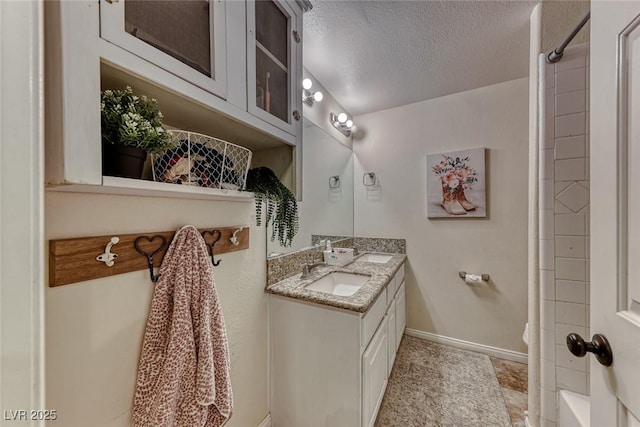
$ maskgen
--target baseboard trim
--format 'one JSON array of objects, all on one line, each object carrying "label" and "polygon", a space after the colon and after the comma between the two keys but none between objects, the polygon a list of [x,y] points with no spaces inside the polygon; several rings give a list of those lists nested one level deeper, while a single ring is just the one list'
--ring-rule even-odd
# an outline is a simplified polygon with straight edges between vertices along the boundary
[{"label": "baseboard trim", "polygon": [[270,427],[272,426],[272,422],[270,412],[257,427]]},{"label": "baseboard trim", "polygon": [[528,358],[527,354],[505,349],[485,345],[462,340],[431,333],[414,329],[406,328],[405,333],[406,335],[425,340],[447,345],[458,348],[477,352],[504,359],[522,363],[528,363]]}]

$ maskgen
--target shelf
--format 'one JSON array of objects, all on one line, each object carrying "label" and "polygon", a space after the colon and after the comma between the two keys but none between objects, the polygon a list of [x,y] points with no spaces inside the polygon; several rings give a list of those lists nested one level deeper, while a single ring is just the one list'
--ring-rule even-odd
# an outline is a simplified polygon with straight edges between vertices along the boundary
[{"label": "shelf", "polygon": [[256,39],[256,47],[260,50],[272,61],[283,71],[288,74],[288,68],[281,62],[265,47],[258,41]]},{"label": "shelf", "polygon": [[212,200],[242,202],[249,202],[253,200],[254,194],[250,192],[233,190],[215,189],[134,179],[106,176],[102,176],[102,185],[78,184],[67,184],[46,186],[46,190],[51,191],[104,194],[149,197],[160,197],[171,198]]},{"label": "shelf", "polygon": [[157,100],[159,108],[165,116],[164,123],[173,127],[213,136],[246,147],[253,151],[286,145],[295,146],[297,142],[296,136],[258,118],[238,107],[184,80],[180,79],[152,64],[123,50],[108,42],[100,40],[101,55],[100,70],[101,89],[123,89],[129,85],[136,94],[146,95]]}]

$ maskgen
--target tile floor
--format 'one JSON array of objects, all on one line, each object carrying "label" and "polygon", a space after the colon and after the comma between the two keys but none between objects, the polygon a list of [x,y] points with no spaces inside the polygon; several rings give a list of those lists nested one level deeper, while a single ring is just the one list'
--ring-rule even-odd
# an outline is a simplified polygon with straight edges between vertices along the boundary
[{"label": "tile floor", "polygon": [[528,368],[527,364],[520,363],[498,358],[490,357],[496,376],[500,385],[503,396],[513,427],[521,427],[525,426],[525,422],[524,413],[527,408],[528,402],[527,388],[528,386]]},{"label": "tile floor", "polygon": [[376,427],[421,427],[454,426],[459,427],[490,426],[521,427],[525,426],[524,415],[527,405],[527,365],[410,337],[404,336],[398,352],[376,423]]}]

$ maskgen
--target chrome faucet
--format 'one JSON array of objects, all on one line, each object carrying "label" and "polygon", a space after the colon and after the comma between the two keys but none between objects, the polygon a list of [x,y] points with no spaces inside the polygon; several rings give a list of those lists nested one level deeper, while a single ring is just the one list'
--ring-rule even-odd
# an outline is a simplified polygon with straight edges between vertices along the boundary
[{"label": "chrome faucet", "polygon": [[304,278],[311,274],[311,273],[315,268],[327,264],[324,262],[320,262],[312,263],[314,262],[310,262],[308,263],[303,265],[302,268],[302,276],[300,277]]}]

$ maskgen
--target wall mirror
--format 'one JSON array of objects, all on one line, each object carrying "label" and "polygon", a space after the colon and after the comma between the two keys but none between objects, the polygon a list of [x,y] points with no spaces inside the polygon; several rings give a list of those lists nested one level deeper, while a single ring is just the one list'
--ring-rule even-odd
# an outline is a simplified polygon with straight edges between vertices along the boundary
[{"label": "wall mirror", "polygon": [[353,150],[335,139],[307,118],[303,118],[303,159],[302,200],[299,204],[299,230],[290,247],[285,248],[279,245],[277,238],[271,241],[272,230],[271,226],[267,227],[267,258],[300,250],[313,245],[311,235],[352,237],[354,228],[353,165]]}]

